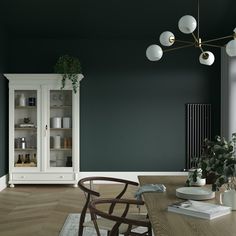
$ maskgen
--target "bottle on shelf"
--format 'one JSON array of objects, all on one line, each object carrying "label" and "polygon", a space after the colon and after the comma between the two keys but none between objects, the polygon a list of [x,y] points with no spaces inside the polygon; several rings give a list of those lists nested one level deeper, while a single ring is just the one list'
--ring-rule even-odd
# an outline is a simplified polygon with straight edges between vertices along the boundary
[{"label": "bottle on shelf", "polygon": [[32,160],[35,164],[36,166],[37,164],[36,152],[35,154],[34,152],[33,156],[33,160]]},{"label": "bottle on shelf", "polygon": [[67,139],[67,148],[72,148],[72,139],[73,138],[69,137]]},{"label": "bottle on shelf", "polygon": [[19,106],[24,107],[26,106],[26,99],[24,93],[21,93],[20,97],[19,98]]},{"label": "bottle on shelf", "polygon": [[21,164],[22,162],[21,155],[19,153],[18,157],[17,164]]},{"label": "bottle on shelf", "polygon": [[30,154],[25,154],[25,163],[30,163]]},{"label": "bottle on shelf", "polygon": [[64,148],[68,148],[68,138],[66,137],[64,137]]},{"label": "bottle on shelf", "polygon": [[24,149],[26,148],[26,140],[23,136],[21,139],[21,148]]}]

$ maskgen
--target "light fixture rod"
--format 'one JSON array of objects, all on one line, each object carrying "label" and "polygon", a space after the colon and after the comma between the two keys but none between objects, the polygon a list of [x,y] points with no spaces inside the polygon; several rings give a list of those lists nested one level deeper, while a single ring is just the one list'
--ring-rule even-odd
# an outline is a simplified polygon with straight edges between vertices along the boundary
[{"label": "light fixture rod", "polygon": [[179,40],[175,39],[175,42],[184,43],[189,44],[193,44],[193,42],[189,41]]},{"label": "light fixture rod", "polygon": [[202,45],[212,47],[221,48],[225,48],[225,46],[223,46],[211,44],[202,43]]},{"label": "light fixture rod", "polygon": [[198,1],[198,11],[197,15],[198,19],[198,35],[197,33],[198,37],[199,40],[200,35],[199,37],[200,33],[199,34],[200,30],[200,13],[199,15],[200,11],[200,7],[199,0]]},{"label": "light fixture rod", "polygon": [[197,39],[194,33],[192,33],[192,35],[196,43],[199,43],[198,37]]},{"label": "light fixture rod", "polygon": [[216,41],[225,39],[230,38],[234,38],[234,35],[229,35],[227,36],[221,37],[208,40],[202,42],[203,44],[206,43]]},{"label": "light fixture rod", "polygon": [[168,49],[164,50],[163,51],[163,52],[167,52],[176,50],[180,49],[194,46],[194,43],[193,43],[189,45],[186,45],[178,47]]},{"label": "light fixture rod", "polygon": [[202,53],[206,54],[205,53],[201,46],[199,47],[202,52]]}]

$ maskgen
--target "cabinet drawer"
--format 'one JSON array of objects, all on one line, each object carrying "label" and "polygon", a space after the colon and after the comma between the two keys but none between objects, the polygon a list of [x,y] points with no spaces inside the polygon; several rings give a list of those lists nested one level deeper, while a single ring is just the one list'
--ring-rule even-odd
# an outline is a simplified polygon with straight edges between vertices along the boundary
[{"label": "cabinet drawer", "polygon": [[13,173],[13,180],[20,181],[73,181],[74,179],[74,174],[72,173],[36,173]]}]

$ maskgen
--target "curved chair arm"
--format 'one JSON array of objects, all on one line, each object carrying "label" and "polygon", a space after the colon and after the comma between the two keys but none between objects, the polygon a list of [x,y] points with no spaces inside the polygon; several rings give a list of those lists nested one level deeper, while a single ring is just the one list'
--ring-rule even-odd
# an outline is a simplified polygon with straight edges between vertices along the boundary
[{"label": "curved chair arm", "polygon": [[95,176],[93,177],[87,177],[80,180],[79,180],[78,184],[79,186],[82,190],[95,196],[100,196],[100,193],[97,192],[85,187],[84,184],[85,182],[94,181],[107,181],[112,182],[123,183],[129,185],[137,186],[140,184],[136,182],[123,179],[116,178],[110,177]]},{"label": "curved chair arm", "polygon": [[[145,220],[141,220],[129,218],[128,219],[127,215],[130,205],[144,205],[144,202],[140,200],[124,199],[97,199],[95,200],[94,200],[89,203],[89,207],[91,215],[92,220],[93,220],[96,231],[98,235],[100,235],[98,226],[96,221],[97,217],[98,216],[116,222],[113,227],[110,233],[110,235],[116,235],[119,228],[121,224],[126,224],[128,225],[127,232],[125,232],[128,236],[134,226],[140,226],[148,228],[147,234],[149,232],[151,236],[151,224],[148,218]],[[113,205],[120,204],[124,204],[125,206],[124,212],[121,216],[113,215],[108,212],[109,213],[102,211],[99,207],[99,210],[96,206],[100,204],[109,204]]]}]

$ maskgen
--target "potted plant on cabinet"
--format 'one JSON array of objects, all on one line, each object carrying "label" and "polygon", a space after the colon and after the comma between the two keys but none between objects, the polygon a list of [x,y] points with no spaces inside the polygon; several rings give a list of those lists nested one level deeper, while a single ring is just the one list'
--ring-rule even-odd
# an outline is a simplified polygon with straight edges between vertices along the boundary
[{"label": "potted plant on cabinet", "polygon": [[66,81],[67,79],[71,81],[72,82],[73,92],[75,93],[77,92],[78,84],[78,80],[83,78],[84,77],[81,73],[81,67],[80,62],[78,58],[67,55],[62,55],[64,56],[59,57],[54,68],[55,73],[58,73],[62,75],[62,79],[61,83],[62,83],[61,89],[63,89],[65,87]]}]

